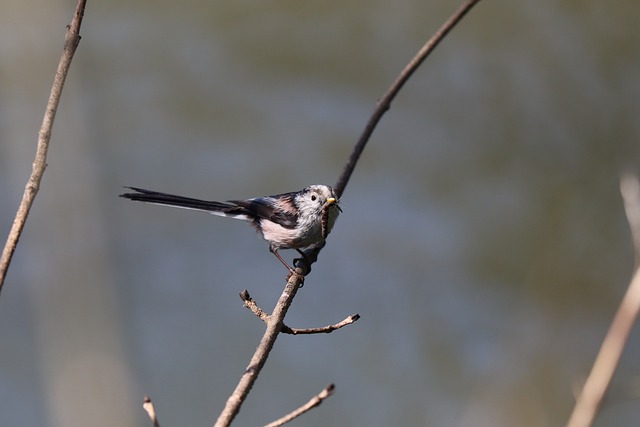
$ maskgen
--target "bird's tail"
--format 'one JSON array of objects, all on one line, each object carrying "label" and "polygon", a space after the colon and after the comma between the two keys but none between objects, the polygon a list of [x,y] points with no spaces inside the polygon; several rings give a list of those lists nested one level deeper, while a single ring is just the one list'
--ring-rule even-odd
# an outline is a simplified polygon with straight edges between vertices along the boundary
[{"label": "bird's tail", "polygon": [[122,194],[119,196],[125,198],[132,200],[155,204],[208,212],[216,215],[230,217],[238,219],[248,220],[249,218],[244,208],[233,204],[223,203],[215,201],[208,201],[163,193],[134,187],[125,187],[135,192]]}]

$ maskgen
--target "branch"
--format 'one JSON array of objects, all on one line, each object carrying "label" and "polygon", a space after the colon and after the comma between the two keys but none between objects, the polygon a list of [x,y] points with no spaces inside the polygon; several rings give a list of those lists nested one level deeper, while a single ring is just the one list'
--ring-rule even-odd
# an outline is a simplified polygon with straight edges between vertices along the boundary
[{"label": "branch", "polygon": [[292,274],[288,279],[287,283],[272,313],[267,322],[267,327],[262,339],[249,363],[236,388],[227,401],[223,410],[213,427],[224,427],[229,426],[239,411],[241,406],[261,371],[282,327],[284,318],[296,294],[298,289],[303,282],[304,278],[301,274]]},{"label": "branch", "polygon": [[638,177],[628,174],[621,177],[620,187],[625,209],[626,216],[630,226],[630,230],[634,246],[636,264],[636,268],[640,259],[640,185],[638,181]]},{"label": "branch", "polygon": [[333,394],[335,388],[334,384],[330,384],[317,395],[315,396],[304,405],[283,417],[265,426],[266,427],[278,427],[283,425],[289,422],[312,409],[318,406],[327,398]]},{"label": "branch", "polygon": [[254,299],[250,296],[249,292],[245,289],[240,293],[240,297],[243,301],[243,305],[255,314],[255,315],[266,323],[269,321],[270,315],[262,310],[257,304]]},{"label": "branch", "polygon": [[160,427],[155,410],[154,406],[149,396],[144,396],[143,408],[147,413],[149,417],[152,422],[153,427]]},{"label": "branch", "polygon": [[[311,266],[299,260],[293,262],[299,273],[289,276],[287,284],[273,312],[270,316],[263,312],[258,316],[262,318],[268,317],[266,331],[237,387],[227,401],[225,406],[213,427],[228,427],[239,411],[241,406],[265,363],[279,332],[283,331],[283,320],[299,287],[303,284],[304,276],[310,272]],[[467,0],[445,23],[409,63],[384,95],[366,126],[351,155],[339,179],[334,187],[339,198],[341,197],[367,142],[384,113],[390,108],[391,102],[413,73],[440,42],[479,0]],[[319,253],[324,246],[324,242],[305,250],[305,256],[311,265],[316,262]],[[348,324],[356,321],[359,316],[355,315],[342,322]]]},{"label": "branch", "polygon": [[426,43],[418,52],[402,71],[386,92],[378,103],[357,143],[340,177],[334,187],[339,199],[341,197],[348,182],[354,170],[359,158],[375,128],[383,116],[390,107],[392,101],[405,84],[417,69],[429,55],[446,36],[458,23],[480,0],[468,0],[450,17]]},{"label": "branch", "polygon": [[[636,270],[608,331],[590,373],[578,398],[568,423],[566,427],[589,427],[593,422],[614,374],[631,331],[640,310],[640,270],[636,265]],[[622,177],[620,186],[626,213],[637,252],[640,239],[640,183],[637,177],[627,175]],[[636,251],[636,260],[639,255]]]},{"label": "branch", "polygon": [[309,328],[300,329],[298,328],[290,328],[283,325],[282,333],[285,333],[294,335],[313,334],[326,333],[330,333],[345,326],[355,323],[360,318],[360,314],[355,314],[349,316],[340,322],[333,325],[323,326],[325,327]]},{"label": "branch", "polygon": [[[381,98],[368,121],[347,162],[340,177],[334,186],[337,196],[341,198],[360,157],[373,132],[383,116],[390,107],[392,102],[404,85],[423,62],[446,36],[459,22],[480,0],[467,0],[438,30],[423,46],[405,67]],[[306,258],[313,264],[326,243],[322,243],[309,248],[304,251]],[[310,271],[310,267],[299,260],[294,260],[294,266],[302,268],[309,267],[305,275]]]},{"label": "branch", "polygon": [[[323,327],[299,329],[300,328],[291,328],[284,324],[282,326],[281,333],[296,335],[309,334],[330,333],[338,329],[356,322],[360,317],[359,313],[349,316],[340,322],[336,324]],[[245,290],[239,293],[245,307],[252,311],[255,315],[266,323],[268,322],[270,315],[263,311],[257,304],[253,298],[251,298],[247,290]]]},{"label": "branch", "polygon": [[31,175],[26,185],[23,196],[7,239],[4,249],[0,258],[0,293],[3,286],[7,272],[18,242],[36,195],[39,190],[42,178],[47,165],[46,160],[53,124],[61,96],[62,90],[75,52],[81,38],[79,34],[80,28],[84,14],[86,0],[79,0],[71,23],[67,28],[64,47],[54,79],[42,124],[39,133],[36,154]]}]

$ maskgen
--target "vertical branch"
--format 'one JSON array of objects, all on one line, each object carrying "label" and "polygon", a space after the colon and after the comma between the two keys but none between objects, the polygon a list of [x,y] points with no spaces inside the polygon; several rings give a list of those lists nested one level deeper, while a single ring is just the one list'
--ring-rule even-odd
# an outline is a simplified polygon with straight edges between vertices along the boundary
[{"label": "vertical branch", "polygon": [[[578,398],[568,423],[566,427],[587,427],[592,425],[620,360],[623,351],[640,310],[640,269],[636,264],[636,270],[608,331],[589,375]],[[637,177],[623,176],[620,185],[626,213],[635,245],[637,251],[640,243],[640,183]]]},{"label": "vertical branch", "polygon": [[63,87],[75,52],[81,38],[79,34],[81,24],[84,14],[86,0],[79,0],[71,23],[67,28],[64,47],[55,76],[38,138],[36,154],[31,175],[26,185],[23,196],[7,239],[4,249],[0,258],[0,293],[2,288],[14,253],[36,195],[39,190],[42,178],[47,165],[46,161],[53,124],[61,96]]}]

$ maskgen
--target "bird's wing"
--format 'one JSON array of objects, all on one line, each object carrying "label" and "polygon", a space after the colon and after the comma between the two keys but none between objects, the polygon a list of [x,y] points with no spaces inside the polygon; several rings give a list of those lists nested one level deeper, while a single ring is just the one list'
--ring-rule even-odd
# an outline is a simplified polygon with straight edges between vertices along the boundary
[{"label": "bird's wing", "polygon": [[275,196],[262,197],[245,200],[234,200],[228,202],[245,209],[250,214],[262,219],[266,219],[289,229],[295,228],[297,224],[298,218],[297,209],[294,203],[294,198],[296,193],[287,193]]}]

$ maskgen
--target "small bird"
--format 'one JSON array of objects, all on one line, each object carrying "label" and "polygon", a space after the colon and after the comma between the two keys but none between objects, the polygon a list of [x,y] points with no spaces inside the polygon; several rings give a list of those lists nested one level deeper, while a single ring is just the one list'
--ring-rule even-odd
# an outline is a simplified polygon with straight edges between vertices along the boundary
[{"label": "small bird", "polygon": [[242,200],[232,200],[224,203],[216,201],[208,201],[174,195],[133,187],[125,187],[135,192],[122,194],[120,196],[131,200],[208,212],[215,215],[244,220],[252,224],[269,244],[269,249],[286,267],[293,274],[294,270],[278,253],[278,249],[296,249],[310,266],[309,260],[302,250],[325,240],[333,227],[341,209],[334,188],[324,185],[311,185],[299,191]]}]

